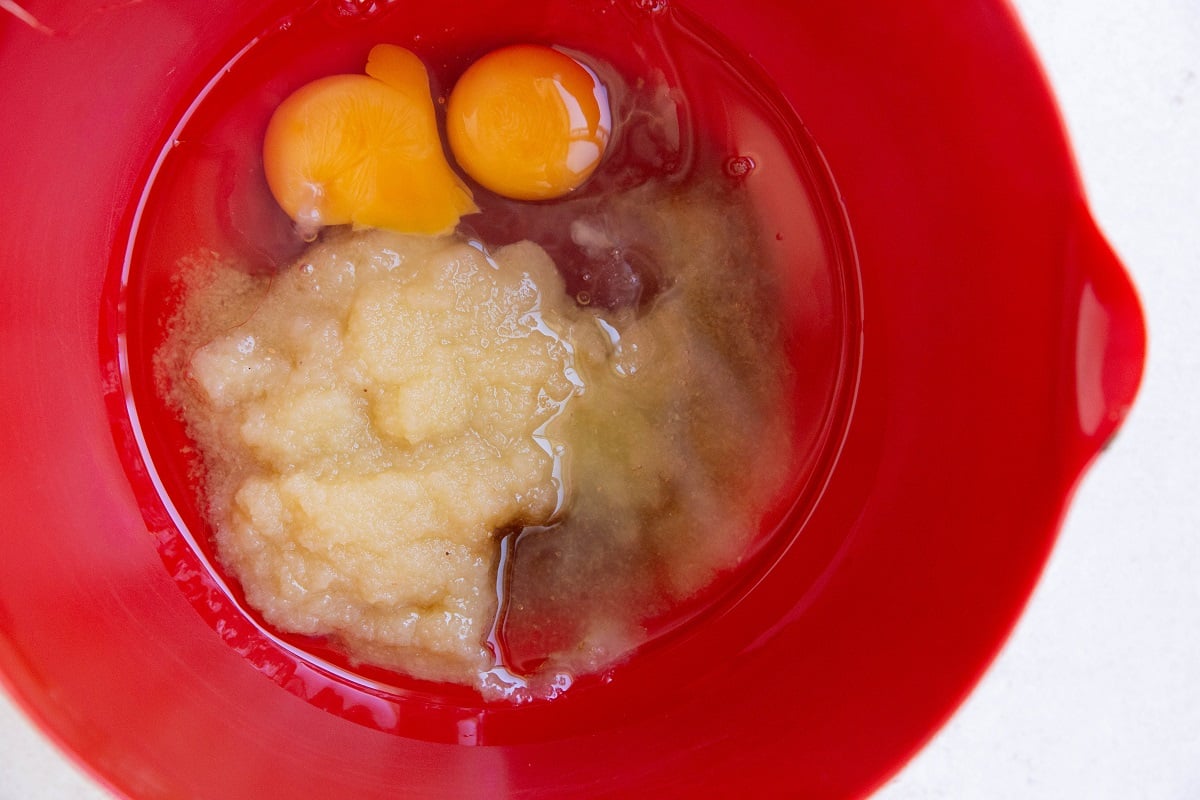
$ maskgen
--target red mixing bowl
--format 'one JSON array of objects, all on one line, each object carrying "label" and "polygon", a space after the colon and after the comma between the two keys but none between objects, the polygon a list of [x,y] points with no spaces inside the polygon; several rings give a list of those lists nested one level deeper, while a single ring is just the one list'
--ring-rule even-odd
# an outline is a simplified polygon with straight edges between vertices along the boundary
[{"label": "red mixing bowl", "polygon": [[384,30],[420,37],[546,40],[605,48],[601,3],[559,2],[316,0],[309,2],[24,0],[28,18],[0,13],[0,420],[0,680],[40,727],[109,788],[132,798],[636,797],[847,797],[867,794],[903,765],[959,704],[997,652],[1033,589],[1078,478],[1125,418],[1142,375],[1145,341],[1143,315],[1128,277],[1091,221],[1052,97],[1009,6],[1001,0],[833,1],[616,0],[608,6],[652,26],[668,18],[706,32],[718,56],[770,82],[768,100],[802,120],[792,156],[809,178],[807,203],[764,189],[771,215],[807,214],[822,229],[811,290],[783,302],[812,325],[812,390],[796,403],[810,442],[777,546],[699,623],[595,683],[525,707],[487,703],[469,693],[360,682],[290,647],[254,621],[212,572],[170,467],[171,423],[144,386],[165,276],[137,272],[140,243],[195,239],[204,226],[185,214],[152,216],[146,209],[176,139],[212,108],[222,77],[314,13],[329,21],[330,41],[308,40],[314,60],[334,62]]}]

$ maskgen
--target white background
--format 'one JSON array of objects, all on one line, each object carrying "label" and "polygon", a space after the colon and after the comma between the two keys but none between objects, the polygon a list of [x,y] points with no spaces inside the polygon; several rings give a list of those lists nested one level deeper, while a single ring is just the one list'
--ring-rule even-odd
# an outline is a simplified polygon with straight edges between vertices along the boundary
[{"label": "white background", "polygon": [[[1135,278],[1149,319],[1150,355],[1141,396],[1122,433],[1084,479],[1046,573],[1019,627],[979,688],[932,743],[877,795],[876,800],[986,798],[1144,798],[1186,800],[1200,798],[1200,113],[1200,0],[1014,0],[1060,100],[1096,217]],[[97,800],[107,797],[54,749],[0,695],[0,800]]]}]

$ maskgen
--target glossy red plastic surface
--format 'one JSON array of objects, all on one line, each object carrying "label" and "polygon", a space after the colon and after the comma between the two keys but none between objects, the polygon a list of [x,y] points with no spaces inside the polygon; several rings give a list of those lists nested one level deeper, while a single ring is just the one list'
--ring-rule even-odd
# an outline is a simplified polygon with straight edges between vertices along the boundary
[{"label": "glossy red plastic surface", "polygon": [[[1142,314],[1129,280],[1090,220],[1052,100],[1008,6],[993,0],[840,3],[678,1],[760,65],[820,146],[854,237],[861,297],[861,362],[844,444],[792,546],[704,635],[718,645],[671,680],[621,680],[514,721],[497,746],[463,746],[404,734],[386,720],[397,706],[360,693],[347,708],[335,681],[322,690],[319,672],[298,677],[302,690],[223,638],[178,582],[188,554],[169,551],[173,519],[150,514],[114,398],[125,396],[111,321],[127,309],[103,307],[149,167],[196,86],[284,10],[284,3],[97,3],[23,2],[46,29],[0,15],[0,220],[0,633],[0,677],[42,728],[107,784],[129,797],[752,796],[848,797],[869,792],[904,762],[963,699],[1002,643],[1034,586],[1077,478],[1123,420],[1140,380],[1145,342]],[[512,3],[511,16],[535,24],[544,6]],[[666,3],[628,2],[647,13],[672,13]]]}]

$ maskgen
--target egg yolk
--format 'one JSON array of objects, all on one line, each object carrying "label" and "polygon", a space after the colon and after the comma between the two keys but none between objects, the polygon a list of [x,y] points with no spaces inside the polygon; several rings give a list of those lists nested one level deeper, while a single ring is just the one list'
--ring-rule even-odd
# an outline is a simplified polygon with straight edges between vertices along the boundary
[{"label": "egg yolk", "polygon": [[544,45],[515,45],[493,51],[472,64],[455,85],[447,105],[447,131],[450,148],[459,166],[481,185],[500,195],[523,200],[545,200],[565,195],[585,182],[600,163],[612,131],[611,113],[606,90],[594,72],[566,54]]},{"label": "egg yolk", "polygon": [[270,118],[264,141],[264,165],[268,185],[277,202],[305,233],[314,235],[320,226],[352,223],[361,227],[383,228],[405,233],[440,234],[452,230],[462,215],[477,211],[470,191],[448,164],[440,140],[427,72],[418,57],[402,47],[383,44],[371,49],[364,75],[335,75],[310,82],[285,99]]}]

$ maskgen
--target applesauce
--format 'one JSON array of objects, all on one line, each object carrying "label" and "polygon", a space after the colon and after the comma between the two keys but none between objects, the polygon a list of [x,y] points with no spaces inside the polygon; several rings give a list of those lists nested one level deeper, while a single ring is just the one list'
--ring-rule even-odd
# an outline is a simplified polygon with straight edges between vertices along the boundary
[{"label": "applesauce", "polygon": [[[634,219],[646,231],[638,245],[662,277],[657,292],[643,303],[604,308],[570,294],[547,251],[527,240],[494,249],[463,235],[432,237],[333,228],[278,275],[262,275],[216,257],[195,260],[184,272],[183,304],[157,357],[160,388],[183,417],[200,453],[197,466],[220,560],[267,622],[287,632],[327,638],[352,659],[424,679],[471,684],[489,696],[509,696],[532,676],[557,687],[623,659],[653,634],[653,624],[741,560],[768,502],[783,480],[791,445],[781,397],[790,378],[767,307],[768,273],[757,269],[744,209],[712,186],[690,189],[651,183],[578,215],[570,233],[582,246],[599,247]],[[755,469],[743,468],[751,450]]]}]

